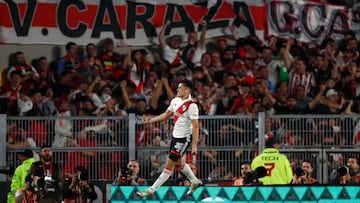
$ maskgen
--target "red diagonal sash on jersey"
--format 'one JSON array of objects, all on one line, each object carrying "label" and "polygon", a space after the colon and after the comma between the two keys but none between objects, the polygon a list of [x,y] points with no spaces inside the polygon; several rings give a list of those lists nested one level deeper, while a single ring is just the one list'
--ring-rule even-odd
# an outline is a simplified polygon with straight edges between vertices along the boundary
[{"label": "red diagonal sash on jersey", "polygon": [[194,103],[194,102],[190,100],[185,102],[175,111],[174,116],[174,124],[175,124],[179,117],[183,115],[188,109],[190,105],[190,104]]},{"label": "red diagonal sash on jersey", "polygon": [[171,64],[172,67],[173,65],[173,67],[178,65],[181,61],[181,58],[182,54],[180,50],[178,50],[177,53],[176,57]]}]

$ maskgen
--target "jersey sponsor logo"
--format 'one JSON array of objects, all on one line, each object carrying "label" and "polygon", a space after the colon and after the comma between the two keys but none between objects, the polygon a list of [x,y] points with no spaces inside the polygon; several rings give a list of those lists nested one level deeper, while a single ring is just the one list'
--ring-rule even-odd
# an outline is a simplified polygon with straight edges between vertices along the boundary
[{"label": "jersey sponsor logo", "polygon": [[275,161],[279,160],[279,157],[275,156],[263,156],[262,159],[264,161]]}]

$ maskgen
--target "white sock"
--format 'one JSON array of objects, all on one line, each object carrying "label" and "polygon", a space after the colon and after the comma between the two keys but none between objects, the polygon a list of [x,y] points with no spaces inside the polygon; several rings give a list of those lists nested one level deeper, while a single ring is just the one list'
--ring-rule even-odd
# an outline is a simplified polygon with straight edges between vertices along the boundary
[{"label": "white sock", "polygon": [[151,191],[154,192],[162,185],[168,180],[172,172],[172,170],[166,169],[163,170],[163,171],[157,179],[150,188]]},{"label": "white sock", "polygon": [[198,181],[197,177],[196,177],[188,164],[184,163],[184,165],[182,169],[181,170],[182,173],[187,176],[187,178],[191,181],[189,182],[194,183]]}]

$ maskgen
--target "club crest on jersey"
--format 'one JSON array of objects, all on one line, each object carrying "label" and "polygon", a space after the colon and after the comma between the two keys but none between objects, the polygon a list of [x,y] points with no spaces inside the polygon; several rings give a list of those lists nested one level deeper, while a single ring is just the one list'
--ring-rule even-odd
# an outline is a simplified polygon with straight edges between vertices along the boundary
[{"label": "club crest on jersey", "polygon": [[186,105],[182,105],[182,110],[185,111],[186,111],[187,107]]}]

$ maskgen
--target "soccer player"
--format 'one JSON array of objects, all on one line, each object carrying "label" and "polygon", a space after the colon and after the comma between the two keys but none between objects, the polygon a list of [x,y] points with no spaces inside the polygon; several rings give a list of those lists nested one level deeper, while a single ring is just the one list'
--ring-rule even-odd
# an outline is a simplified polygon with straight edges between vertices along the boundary
[{"label": "soccer player", "polygon": [[194,85],[190,81],[185,79],[180,82],[177,89],[177,97],[171,100],[169,107],[165,112],[160,115],[149,119],[143,116],[143,124],[149,124],[159,122],[169,119],[174,114],[174,127],[171,140],[170,151],[165,168],[158,178],[150,188],[136,193],[140,196],[144,197],[152,195],[160,186],[166,182],[172,173],[175,167],[179,167],[182,173],[187,176],[191,183],[190,189],[187,193],[187,195],[191,195],[202,183],[194,174],[188,164],[182,162],[182,156],[191,143],[191,153],[196,156],[197,152],[197,146],[199,130],[198,118],[199,112],[197,104],[191,99],[191,93]]},{"label": "soccer player", "polygon": [[265,185],[278,185],[291,184],[293,175],[291,166],[289,161],[285,155],[279,153],[279,144],[277,138],[273,136],[268,138],[265,144],[265,148],[263,152],[253,160],[251,166],[252,170],[254,170],[261,165],[267,169],[267,173],[265,177],[258,179]]}]

